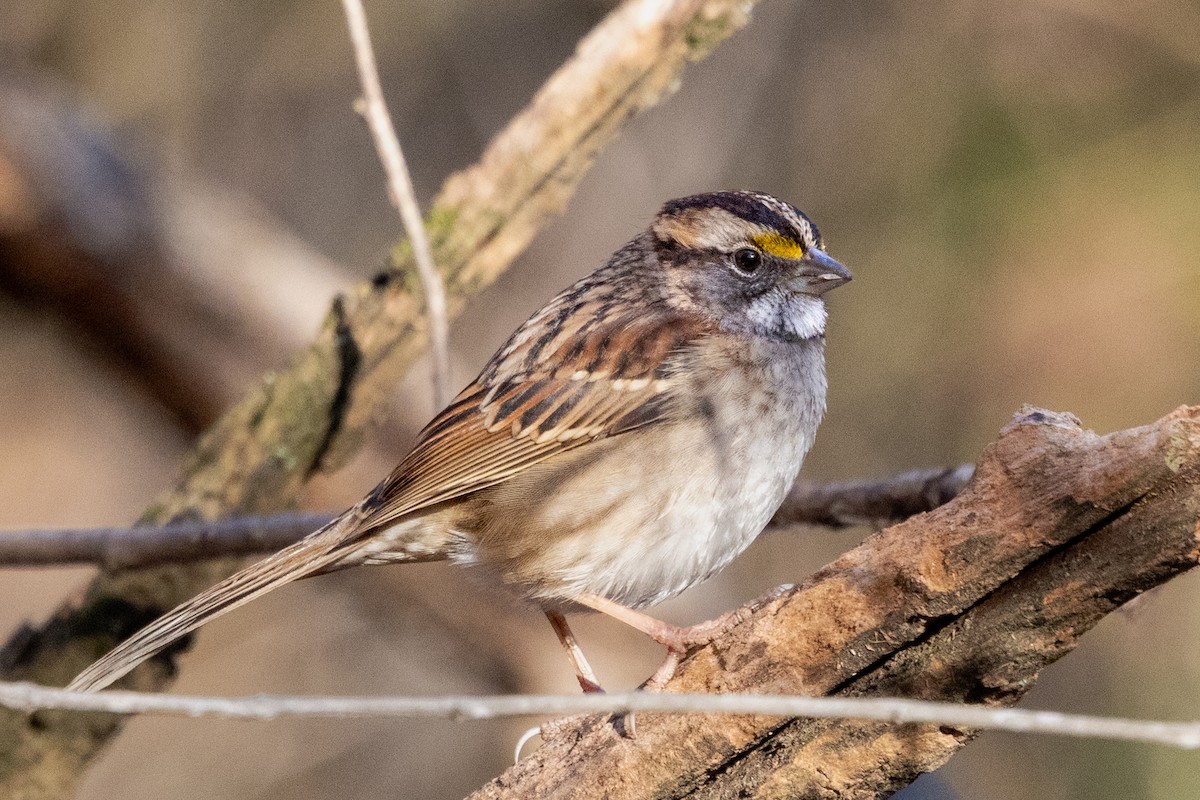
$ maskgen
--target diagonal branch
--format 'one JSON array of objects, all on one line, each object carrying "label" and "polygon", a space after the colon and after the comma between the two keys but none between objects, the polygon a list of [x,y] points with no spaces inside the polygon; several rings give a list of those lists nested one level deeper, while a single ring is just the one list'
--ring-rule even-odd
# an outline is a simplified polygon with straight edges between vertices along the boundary
[{"label": "diagonal branch", "polygon": [[[449,178],[429,213],[428,226],[437,263],[442,266],[451,314],[499,275],[549,217],[561,210],[598,152],[636,112],[652,106],[671,89],[686,62],[700,58],[746,22],[750,4],[739,0],[630,0],[616,9],[581,42],[575,55],[548,80],[529,105],[492,141],[478,164]],[[385,391],[425,347],[427,338],[417,297],[398,278],[409,264],[407,250],[396,248],[394,269],[335,301],[319,337],[284,370],[270,376],[210,429],[197,445],[178,484],[142,516],[145,523],[270,511],[289,505],[312,472],[336,467],[358,447],[372,418],[378,415]],[[144,622],[232,572],[234,563],[225,560],[99,575],[82,599],[67,604],[42,628],[22,631],[0,650],[0,673],[7,677],[58,685]],[[7,712],[0,715],[0,739],[6,751],[0,761],[0,795],[39,798],[65,795],[86,763],[118,726],[113,718],[85,720],[57,715],[31,717]],[[133,676],[144,689],[164,686],[171,672],[168,658],[148,665]]]},{"label": "diagonal branch", "polygon": [[55,311],[77,328],[90,346],[113,362],[131,384],[155,399],[189,431],[200,432],[261,378],[263,370],[279,365],[308,343],[333,294],[347,283],[347,270],[313,250],[246,196],[159,166],[102,120],[102,114],[46,76],[3,73],[0,77],[0,214],[0,288]]},{"label": "diagonal branch", "polygon": [[[1014,703],[1033,685],[1040,670],[1074,648],[1079,636],[1123,602],[1195,566],[1200,555],[1200,412],[1199,408],[1183,408],[1149,426],[1102,436],[1082,429],[1072,416],[1026,408],[987,449],[967,490],[947,505],[876,534],[805,582],[747,608],[745,620],[729,634],[685,661],[667,689],[683,693],[715,692],[904,697],[1006,706]],[[888,796],[922,772],[937,768],[975,735],[969,727],[742,716],[671,716],[640,714],[636,740],[620,736],[609,717],[574,718],[543,729],[544,747],[474,794],[473,799],[542,798],[861,798]]]}]

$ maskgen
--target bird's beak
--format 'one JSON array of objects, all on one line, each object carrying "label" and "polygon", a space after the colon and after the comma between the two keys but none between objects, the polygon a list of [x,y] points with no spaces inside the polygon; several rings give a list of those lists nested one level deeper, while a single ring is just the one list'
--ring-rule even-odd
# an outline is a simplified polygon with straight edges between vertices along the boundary
[{"label": "bird's beak", "polygon": [[791,283],[796,292],[819,296],[830,290],[845,284],[852,279],[851,273],[840,263],[821,250],[811,247],[800,260],[800,264]]}]

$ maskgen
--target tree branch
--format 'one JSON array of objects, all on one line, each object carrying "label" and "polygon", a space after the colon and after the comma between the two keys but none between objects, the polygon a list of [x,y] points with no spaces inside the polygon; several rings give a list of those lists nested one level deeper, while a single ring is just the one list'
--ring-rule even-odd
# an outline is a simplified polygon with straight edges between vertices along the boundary
[{"label": "tree branch", "polygon": [[[276,701],[113,696],[114,710],[156,709],[263,717],[286,713],[357,714],[372,706],[381,713],[486,717],[501,713],[608,709],[639,710],[637,739],[622,738],[608,716],[566,719],[546,726],[544,748],[474,795],[479,798],[542,797],[854,797],[887,796],[921,772],[934,769],[983,728],[1076,732],[1196,746],[1196,725],[1066,718],[1046,712],[991,715],[981,708],[911,705],[901,701],[827,707],[796,697],[762,697],[766,694],[830,694],[837,697],[896,696],[997,706],[1013,705],[1033,684],[1040,670],[1072,649],[1080,635],[1124,601],[1195,566],[1200,556],[1200,408],[1183,408],[1154,424],[1101,437],[1082,429],[1072,416],[1026,408],[986,451],[971,485],[952,503],[871,537],[798,588],[787,587],[743,609],[739,627],[684,662],[667,695],[602,698],[294,699]],[[92,701],[65,699],[36,687],[8,687],[0,692],[19,708],[38,703],[79,708]],[[704,710],[743,716],[662,716],[651,710]],[[900,482],[920,486],[937,474],[933,471]],[[837,715],[880,721],[818,718]]]},{"label": "tree branch", "polygon": [[293,543],[332,519],[336,514],[323,512],[294,512],[261,516],[246,516],[214,521],[198,520],[176,522],[163,527],[139,526],[128,528],[107,528],[6,531],[0,534],[0,566],[43,566],[73,564],[91,564],[110,570],[137,568],[173,563],[186,563],[205,559],[237,557],[273,552]]},{"label": "tree branch", "polygon": [[[700,58],[746,22],[750,4],[739,0],[628,0],[583,40],[574,56],[549,79],[530,104],[491,143],[477,165],[450,177],[434,203],[427,222],[437,263],[442,264],[451,314],[498,276],[548,218],[561,209],[598,152],[636,112],[654,105],[673,86],[686,62]],[[287,506],[313,471],[335,468],[359,446],[386,390],[427,344],[418,301],[397,279],[409,265],[409,253],[398,247],[393,255],[395,269],[336,300],[316,341],[284,370],[269,377],[209,430],[186,463],[182,480],[142,517],[145,524],[263,512]],[[143,623],[229,574],[236,565],[228,560],[99,575],[82,598],[67,604],[41,629],[21,631],[0,650],[0,671],[5,677],[58,685]],[[0,740],[8,752],[0,760],[0,796],[57,798],[67,792],[90,757],[117,728],[116,719],[50,715],[33,722],[26,714],[0,713]],[[143,688],[162,687],[173,673],[169,655],[134,672],[130,681]]]},{"label": "tree branch", "polygon": [[974,472],[974,465],[965,464],[950,468],[917,469],[883,479],[866,480],[862,479],[821,484],[809,481],[797,481],[772,520],[772,526],[801,524],[840,528],[862,525],[878,529],[897,523],[917,514],[930,511],[952,500],[966,487]]},{"label": "tree branch", "polygon": [[190,431],[199,432],[260,379],[264,370],[277,367],[310,341],[332,294],[347,285],[347,270],[314,251],[244,196],[165,170],[159,170],[75,96],[44,76],[0,75],[0,172],[6,190],[0,193],[0,287],[55,309],[83,331],[86,342],[108,356],[129,379],[166,408]]},{"label": "tree branch", "polygon": [[[103,528],[0,532],[0,566],[40,566],[82,563],[98,565],[110,570],[275,552],[331,520],[335,513],[310,512],[240,517],[212,521],[198,520],[179,522],[163,527]],[[914,470],[886,479],[831,483],[797,482],[769,526],[784,527],[802,524],[840,528],[862,523],[880,528],[942,505],[962,490],[974,470],[970,464],[961,467]]]},{"label": "tree branch", "polygon": [[[854,696],[893,696],[1005,706],[1013,704],[1033,685],[1040,670],[1074,648],[1079,636],[1122,602],[1195,566],[1200,554],[1200,408],[1183,408],[1151,425],[1102,436],[1083,430],[1072,416],[1026,408],[985,452],[968,489],[945,506],[874,535],[804,583],[743,609],[744,619],[732,632],[686,659],[667,690],[682,693],[758,693]],[[544,729],[544,747],[474,794],[475,800],[573,798],[853,798],[886,797],[921,773],[937,768],[975,735],[970,725],[914,725],[751,716],[668,716],[639,714],[636,740],[621,736],[609,717],[576,718]]]}]

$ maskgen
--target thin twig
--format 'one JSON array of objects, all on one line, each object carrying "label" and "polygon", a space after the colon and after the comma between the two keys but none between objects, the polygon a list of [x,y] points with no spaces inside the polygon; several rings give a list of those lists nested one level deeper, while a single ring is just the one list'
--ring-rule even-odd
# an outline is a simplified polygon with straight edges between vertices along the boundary
[{"label": "thin twig", "polygon": [[858,479],[833,483],[796,482],[772,520],[772,525],[803,524],[837,528],[864,525],[878,530],[900,522],[919,513],[928,512],[950,501],[964,489],[974,474],[974,465],[964,464],[956,467],[916,469],[881,479]]},{"label": "thin twig", "polygon": [[368,123],[378,154],[387,175],[390,199],[399,212],[410,242],[425,296],[433,361],[434,402],[436,408],[443,408],[450,400],[450,388],[448,334],[448,312],[444,285],[435,265],[405,159],[384,99],[368,29],[365,11],[360,0],[342,0],[363,93],[355,107]]},{"label": "thin twig", "polygon": [[1200,724],[1124,719],[1046,711],[976,706],[895,698],[633,692],[617,694],[408,697],[276,696],[231,697],[187,696],[120,691],[86,694],[21,682],[0,682],[0,705],[25,712],[46,709],[264,720],[286,717],[373,717],[444,718],[460,721],[522,716],[554,717],[585,713],[711,713],[793,717],[862,719],[901,724],[928,723],[967,729],[1047,734],[1161,744],[1184,749],[1200,749]]},{"label": "thin twig", "polygon": [[0,532],[0,566],[24,567],[72,564],[91,564],[110,570],[150,566],[166,563],[183,563],[210,558],[251,555],[273,552],[291,544],[330,521],[336,515],[331,512],[296,512],[272,515],[239,517],[213,521],[193,520],[178,522],[165,526],[137,526],[130,528],[62,529]]},{"label": "thin twig", "polygon": [[[199,559],[267,553],[283,548],[328,522],[335,515],[332,511],[238,517],[213,521],[196,520],[174,523],[164,527],[57,529],[0,532],[0,565],[25,567],[83,563],[118,569],[194,561]],[[797,482],[770,524],[770,528],[804,524],[837,528],[861,523],[879,529],[946,503],[963,489],[973,472],[972,465],[915,470],[884,479],[829,483]]]}]

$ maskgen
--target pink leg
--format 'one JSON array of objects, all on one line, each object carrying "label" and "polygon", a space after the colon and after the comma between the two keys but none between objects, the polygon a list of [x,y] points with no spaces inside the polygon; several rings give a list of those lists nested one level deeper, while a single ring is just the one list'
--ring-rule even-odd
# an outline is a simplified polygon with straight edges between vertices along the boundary
[{"label": "pink leg", "polygon": [[653,691],[660,690],[673,676],[680,661],[690,649],[706,645],[739,623],[749,613],[741,609],[730,612],[716,619],[685,627],[672,625],[598,595],[585,595],[575,600],[580,604],[613,617],[644,633],[667,648],[667,658],[645,685],[645,689]]},{"label": "pink leg", "polygon": [[604,692],[563,616],[556,612],[546,611],[546,615],[575,670],[577,679],[584,693],[597,693]]}]

